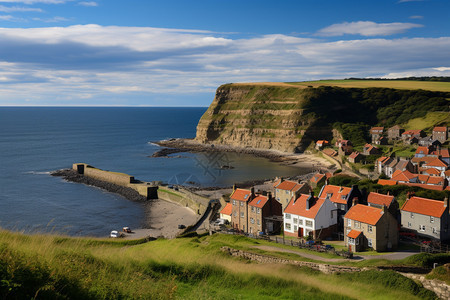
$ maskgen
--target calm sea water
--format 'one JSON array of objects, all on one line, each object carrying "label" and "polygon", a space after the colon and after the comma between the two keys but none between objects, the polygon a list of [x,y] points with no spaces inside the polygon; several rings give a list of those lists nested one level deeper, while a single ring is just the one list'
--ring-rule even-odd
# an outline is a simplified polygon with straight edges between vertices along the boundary
[{"label": "calm sea water", "polygon": [[[170,138],[194,138],[197,123],[206,108],[98,108],[0,107],[0,227],[25,232],[43,232],[52,231],[75,235],[105,236],[112,229],[124,226],[138,227],[143,223],[144,213],[141,204],[131,202],[119,196],[85,185],[66,182],[60,178],[49,176],[50,171],[70,167],[75,162],[85,162],[102,169],[123,172],[145,181],[161,180],[166,182],[179,183],[193,182],[202,186],[225,186],[241,181],[299,174],[301,170],[272,163],[265,159],[235,154],[205,154],[179,153],[167,158],[149,158],[159,147],[150,142]],[[233,170],[219,170],[220,165],[233,165]]]}]

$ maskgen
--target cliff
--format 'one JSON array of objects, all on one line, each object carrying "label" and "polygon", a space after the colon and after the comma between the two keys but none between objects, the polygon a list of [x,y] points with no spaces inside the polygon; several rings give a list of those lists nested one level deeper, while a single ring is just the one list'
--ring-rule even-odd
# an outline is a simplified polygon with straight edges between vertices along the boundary
[{"label": "cliff", "polygon": [[344,138],[349,138],[347,132],[342,132],[342,128],[346,128],[361,136],[360,143],[365,142],[368,126],[380,125],[389,126],[405,122],[413,118],[422,117],[431,111],[443,111],[448,112],[448,100],[450,93],[444,92],[417,90],[401,90],[386,88],[345,88],[325,86],[297,86],[293,84],[225,84],[218,88],[214,99],[210,106],[200,120],[197,127],[196,141],[207,144],[224,144],[237,147],[278,150],[288,152],[303,152],[315,139],[333,139],[333,128],[340,130]]}]

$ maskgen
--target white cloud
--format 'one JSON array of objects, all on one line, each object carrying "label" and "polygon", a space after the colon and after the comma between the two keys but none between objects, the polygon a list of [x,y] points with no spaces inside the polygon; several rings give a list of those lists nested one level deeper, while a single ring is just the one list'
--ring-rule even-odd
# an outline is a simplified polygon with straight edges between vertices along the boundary
[{"label": "white cloud", "polygon": [[98,3],[93,1],[80,1],[82,2],[78,2],[78,4],[83,6],[94,7],[98,6]]},{"label": "white cloud", "polygon": [[0,5],[0,12],[7,12],[5,13],[14,12],[43,12],[43,10],[39,8],[21,7],[15,6],[11,7],[7,7],[2,5]]},{"label": "white cloud", "polygon": [[408,18],[412,19],[423,19],[424,17],[420,15],[413,15]]},{"label": "white cloud", "polygon": [[420,24],[408,23],[401,23],[397,22],[393,23],[377,23],[369,21],[358,21],[356,22],[346,22],[338,24],[334,24],[323,29],[319,30],[317,34],[321,36],[341,36],[347,34],[353,35],[372,36],[385,36],[402,33],[413,28],[424,27]]},{"label": "white cloud", "polygon": [[40,21],[46,23],[55,23],[68,21],[70,19],[68,19],[64,17],[60,17],[56,16],[57,17],[47,18],[33,18],[34,21]]},{"label": "white cloud", "polygon": [[[227,82],[272,81],[296,81],[332,78],[394,76],[405,74],[420,75],[424,74],[444,76],[450,72],[448,66],[442,63],[450,61],[450,37],[386,39],[387,38],[344,40],[331,42],[319,39],[307,39],[279,34],[237,39],[218,33],[197,30],[87,25],[77,25],[68,27],[20,28],[0,28],[0,106],[15,100],[19,104],[28,99],[34,104],[44,101],[48,104],[82,104],[85,98],[88,104],[138,104],[129,101],[136,95],[144,96],[153,94],[188,95],[194,93],[212,93],[218,85]],[[113,96],[115,103],[95,101],[109,101]]]}]

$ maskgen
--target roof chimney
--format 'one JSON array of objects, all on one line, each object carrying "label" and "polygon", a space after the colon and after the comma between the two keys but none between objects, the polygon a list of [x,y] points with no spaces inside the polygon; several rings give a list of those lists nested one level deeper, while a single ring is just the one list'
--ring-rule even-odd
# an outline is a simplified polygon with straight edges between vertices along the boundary
[{"label": "roof chimney", "polygon": [[236,189],[236,184],[233,184],[233,193]]},{"label": "roof chimney", "polygon": [[385,205],[383,205],[382,210],[383,214],[387,212],[387,206]]},{"label": "roof chimney", "polygon": [[255,188],[254,187],[250,187],[252,188],[250,189],[252,197],[256,196],[255,195]]},{"label": "roof chimney", "polygon": [[272,193],[271,192],[267,192],[267,196],[269,200],[272,199]]},{"label": "roof chimney", "polygon": [[307,198],[306,203],[306,210],[309,210],[312,205],[313,198],[311,195]]},{"label": "roof chimney", "polygon": [[352,206],[356,206],[354,205],[358,204],[358,198],[356,197],[355,196],[352,200]]},{"label": "roof chimney", "polygon": [[445,197],[444,202],[444,206],[445,208],[449,207],[449,201],[448,197]]}]

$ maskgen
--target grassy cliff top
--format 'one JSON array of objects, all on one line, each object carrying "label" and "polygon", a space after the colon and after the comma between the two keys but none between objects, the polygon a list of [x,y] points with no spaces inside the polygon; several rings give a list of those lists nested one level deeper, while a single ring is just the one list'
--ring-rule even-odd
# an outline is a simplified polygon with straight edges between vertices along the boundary
[{"label": "grassy cliff top", "polygon": [[433,91],[450,92],[450,82],[427,81],[403,80],[322,80],[318,81],[294,82],[271,82],[249,83],[234,83],[231,85],[243,85],[266,86],[291,87],[296,87],[302,89],[310,87],[329,86],[333,86],[345,88],[386,88],[399,89],[414,90],[419,89]]}]

